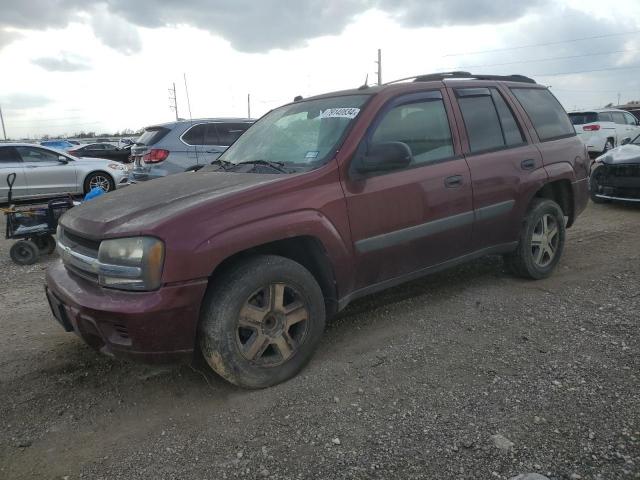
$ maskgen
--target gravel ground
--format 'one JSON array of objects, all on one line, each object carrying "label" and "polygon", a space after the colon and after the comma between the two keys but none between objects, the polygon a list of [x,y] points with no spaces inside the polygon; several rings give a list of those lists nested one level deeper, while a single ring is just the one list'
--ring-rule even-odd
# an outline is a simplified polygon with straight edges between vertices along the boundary
[{"label": "gravel ground", "polygon": [[0,426],[0,479],[93,479],[357,478],[400,479],[508,479],[521,473],[536,472],[553,479],[640,479],[640,364],[638,335],[640,295],[640,207],[591,204],[569,233],[564,257],[554,277],[538,282],[523,281],[506,274],[500,258],[490,257],[356,302],[330,324],[316,356],[302,374],[287,383],[263,391],[243,391],[225,383],[201,365],[154,367],[125,363],[100,356],[53,322],[43,292],[44,269],[54,258],[31,267],[17,267],[8,259],[9,241],[0,240]]}]

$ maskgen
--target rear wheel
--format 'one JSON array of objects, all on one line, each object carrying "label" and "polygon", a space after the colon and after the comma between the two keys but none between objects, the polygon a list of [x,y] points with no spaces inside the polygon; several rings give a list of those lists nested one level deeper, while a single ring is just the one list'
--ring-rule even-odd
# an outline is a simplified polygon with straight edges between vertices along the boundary
[{"label": "rear wheel", "polygon": [[115,183],[112,177],[108,174],[104,172],[93,172],[85,178],[84,187],[84,192],[85,194],[97,187],[102,189],[105,193],[111,191],[115,189]]},{"label": "rear wheel", "polygon": [[296,375],[310,359],[322,335],[325,324],[324,300],[320,287],[311,273],[298,263],[283,257],[264,255],[244,260],[216,281],[206,296],[199,333],[200,345],[204,357],[213,370],[230,382],[246,388],[263,388],[280,383]]},{"label": "rear wheel", "polygon": [[31,265],[37,262],[40,253],[37,245],[32,240],[20,240],[12,245],[10,252],[10,256],[15,263],[21,265]]},{"label": "rear wheel", "polygon": [[54,252],[56,248],[56,241],[52,235],[44,235],[33,238],[33,242],[37,245],[41,254],[50,254]]},{"label": "rear wheel", "polygon": [[612,139],[607,139],[602,152],[603,154],[614,148],[614,143]]},{"label": "rear wheel", "polygon": [[525,218],[520,235],[518,246],[515,252],[505,256],[506,263],[513,273],[524,278],[537,279],[547,278],[552,273],[560,259],[563,251],[566,231],[563,212],[557,203],[548,199],[535,198]]}]

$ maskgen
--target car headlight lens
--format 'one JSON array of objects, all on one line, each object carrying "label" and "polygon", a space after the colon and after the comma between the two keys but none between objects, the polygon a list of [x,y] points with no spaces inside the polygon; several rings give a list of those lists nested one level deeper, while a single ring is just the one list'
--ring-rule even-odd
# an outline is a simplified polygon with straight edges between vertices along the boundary
[{"label": "car headlight lens", "polygon": [[138,290],[143,291],[154,290],[160,288],[165,252],[164,243],[159,239],[151,237],[132,237],[128,238],[105,240],[101,242],[98,255],[99,265],[99,283],[106,287],[128,290]]},{"label": "car headlight lens", "polygon": [[126,168],[124,165],[117,163],[110,163],[109,165],[108,163],[108,168],[114,169],[115,170],[119,170],[123,171],[127,169]]}]

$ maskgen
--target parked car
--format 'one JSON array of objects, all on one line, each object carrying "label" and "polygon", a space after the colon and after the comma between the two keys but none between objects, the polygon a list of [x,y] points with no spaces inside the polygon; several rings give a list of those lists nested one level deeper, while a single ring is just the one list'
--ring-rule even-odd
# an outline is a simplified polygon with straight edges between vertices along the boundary
[{"label": "parked car", "polygon": [[13,200],[26,200],[52,197],[67,193],[74,194],[85,194],[94,187],[100,187],[107,192],[128,184],[128,172],[125,166],[115,162],[101,159],[80,159],[56,150],[38,145],[23,143],[2,143],[0,147],[0,204],[8,201],[8,186],[5,180],[9,174],[16,173],[16,179],[13,188]]},{"label": "parked car", "polygon": [[130,151],[130,147],[125,147],[121,148],[109,143],[92,143],[90,144],[75,146],[67,150],[69,154],[81,158],[95,158],[108,159],[123,162],[128,162],[131,153]]},{"label": "parked car", "polygon": [[588,203],[588,155],[563,108],[548,89],[523,76],[497,77],[457,73],[420,76],[409,82],[337,92],[305,99],[274,109],[255,124],[216,161],[199,171],[179,174],[108,195],[71,210],[61,220],[59,243],[62,260],[47,271],[47,294],[56,319],[102,353],[145,360],[191,359],[198,347],[211,367],[229,381],[247,388],[267,387],[293,377],[309,360],[323,332],[326,319],[346,307],[352,300],[488,254],[502,254],[513,273],[534,280],[551,275],[562,256],[566,232]]},{"label": "parked car", "polygon": [[640,135],[629,143],[611,150],[596,159],[590,178],[590,191],[592,200],[596,203],[603,203],[612,201],[633,202],[640,202]]},{"label": "parked car", "polygon": [[65,151],[75,146],[72,142],[65,140],[47,140],[40,142],[40,145],[44,146],[58,150]]},{"label": "parked car", "polygon": [[154,179],[168,175],[198,169],[214,160],[245,131],[249,128],[253,121],[249,119],[239,118],[214,118],[208,119],[185,120],[147,127],[132,147],[131,152],[134,167],[132,171],[132,180],[136,182]]},{"label": "parked car", "polygon": [[630,140],[640,134],[640,123],[638,119],[630,113],[623,110],[611,109],[603,109],[568,113],[577,133],[587,146],[589,152],[592,157],[598,156]]}]

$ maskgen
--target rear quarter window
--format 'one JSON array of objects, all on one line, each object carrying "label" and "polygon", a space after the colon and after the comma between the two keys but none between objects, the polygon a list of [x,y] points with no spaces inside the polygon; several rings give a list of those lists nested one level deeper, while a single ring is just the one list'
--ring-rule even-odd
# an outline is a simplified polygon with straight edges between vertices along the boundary
[{"label": "rear quarter window", "polygon": [[163,127],[147,127],[140,137],[137,139],[136,143],[143,144],[148,146],[156,144],[170,132],[170,129]]},{"label": "rear quarter window", "polygon": [[533,88],[511,88],[512,92],[524,109],[529,117],[541,141],[546,141],[575,135],[575,131],[573,125],[564,109],[556,98],[547,89]]}]

